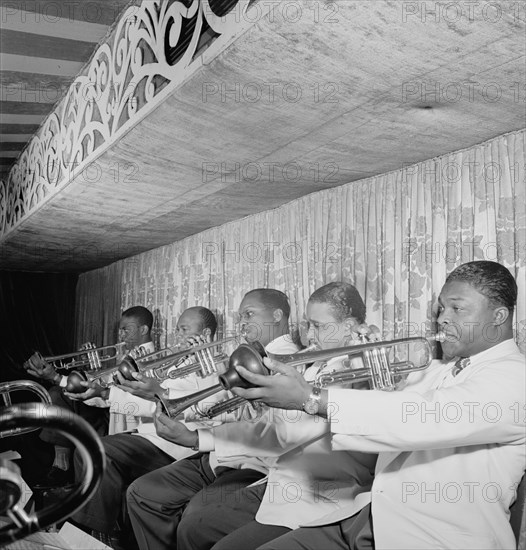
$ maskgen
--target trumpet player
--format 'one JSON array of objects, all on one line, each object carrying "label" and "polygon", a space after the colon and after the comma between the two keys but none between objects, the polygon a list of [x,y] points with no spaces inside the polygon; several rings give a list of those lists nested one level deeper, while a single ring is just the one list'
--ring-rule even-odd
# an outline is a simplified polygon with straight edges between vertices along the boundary
[{"label": "trumpet player", "polygon": [[[182,511],[189,500],[201,490],[210,487],[209,491],[233,492],[261,479],[267,472],[266,463],[256,456],[231,456],[224,459],[219,466],[214,453],[200,452],[195,438],[198,432],[189,430],[184,424],[170,419],[165,415],[159,414],[156,420],[158,434],[170,441],[195,450],[195,455],[150,473],[134,481],[128,489],[127,496],[128,509],[137,541],[141,550],[150,549],[154,550],[171,549],[176,541],[176,530]],[[277,353],[293,353],[299,350],[289,333],[290,306],[286,294],[274,289],[255,289],[245,294],[239,308],[240,327],[248,342],[259,340],[270,351]]]},{"label": "trumpet player", "polygon": [[[394,392],[373,391],[362,393],[352,389],[324,389],[317,397],[317,414],[328,419],[334,449],[379,453],[373,485],[365,499],[264,545],[258,550],[371,549],[413,549],[456,548],[487,549],[516,548],[516,541],[509,522],[509,508],[515,499],[526,461],[525,376],[524,358],[513,340],[512,319],[517,297],[517,285],[509,269],[493,261],[474,261],[459,266],[449,274],[438,298],[438,324],[445,336],[442,346],[445,359],[433,362],[427,370],[410,374],[404,389]],[[313,387],[292,368],[268,362],[271,368],[282,375],[279,385],[276,377],[260,377],[240,368],[240,374],[260,387],[236,392],[246,398],[257,398],[275,406],[301,410],[312,399]]]},{"label": "trumpet player", "polygon": [[[70,399],[62,392],[68,377],[57,373],[53,366],[45,361],[39,353],[35,353],[23,366],[29,374],[47,382],[49,394],[53,405],[77,414],[86,420],[101,437],[108,433],[108,414],[106,410],[96,409]],[[43,489],[63,486],[73,482],[74,473],[71,463],[71,456],[74,446],[70,440],[54,430],[43,429],[40,434],[40,439],[54,446],[54,457],[52,465],[35,485],[35,488]]]},{"label": "trumpet player", "polygon": [[[155,406],[153,402],[155,394],[165,391],[181,394],[194,392],[202,387],[213,383],[213,376],[203,379],[192,374],[184,378],[168,379],[160,384],[156,379],[139,376],[136,382],[102,388],[96,383],[85,383],[88,388],[84,394],[70,394],[72,398],[91,399],[95,396],[103,397],[105,405],[114,409],[130,413],[138,419],[137,428],[133,433],[121,433],[107,436],[102,439],[107,461],[107,467],[97,494],[78,512],[72,518],[100,540],[115,548],[122,547],[127,548],[135,546],[132,533],[123,529],[122,517],[124,514],[122,498],[127,486],[135,479],[146,473],[196,453],[194,451],[174,444],[156,435],[152,417]],[[177,325],[178,341],[201,340],[211,341],[214,337],[218,324],[214,315],[209,309],[202,307],[192,307],[185,310],[178,319]],[[75,474],[79,481],[83,475],[80,458],[76,453],[75,458]],[[129,327],[132,323],[120,325],[124,332]]]},{"label": "trumpet player", "polygon": [[[264,456],[269,468],[268,480],[259,484],[241,489],[235,494],[216,492],[192,499],[182,517],[177,534],[177,549],[183,550],[253,550],[263,543],[279,536],[298,526],[300,521],[309,521],[340,508],[352,502],[371,485],[376,459],[376,454],[331,452],[328,426],[305,412],[288,416],[270,408],[257,422],[245,421],[197,431],[200,450],[214,449],[220,463],[230,455]],[[360,335],[368,335],[370,340],[378,339],[378,329],[365,325],[365,304],[354,286],[344,282],[333,282],[318,289],[310,296],[306,310],[309,342],[324,351],[361,342]],[[334,357],[328,361],[315,363],[305,371],[304,376],[311,381],[323,373],[341,369],[344,357]],[[279,385],[279,375],[275,381]]]},{"label": "trumpet player", "polygon": [[[79,382],[86,387],[86,391],[82,393],[72,393],[64,390],[64,394],[69,400],[82,402],[92,408],[110,409],[108,434],[113,434],[136,428],[138,423],[133,414],[133,405],[125,402],[123,392],[116,391],[110,396],[111,390],[97,383],[87,382]],[[151,331],[153,324],[153,315],[148,309],[142,306],[134,306],[124,311],[121,316],[118,329],[119,341],[125,344],[126,353],[132,357],[138,357],[145,354],[152,353],[155,349],[151,335]]]},{"label": "trumpet player", "polygon": [[[82,403],[87,399],[86,395],[80,400],[76,395],[64,392],[68,382],[68,376],[60,374],[53,365],[45,361],[40,353],[36,352],[23,364],[28,373],[51,384],[49,391],[53,404],[80,415],[102,436],[107,435],[109,417],[107,408],[91,407],[89,403]],[[137,352],[140,348],[144,354],[155,350],[151,338],[151,330],[153,319],[151,312],[142,306],[136,306],[123,311],[119,323],[119,341],[124,342],[127,350],[131,353]],[[60,486],[73,481],[74,472],[70,466],[71,454],[73,447],[71,441],[56,432],[44,429],[41,433],[41,439],[54,445],[54,460],[53,464],[44,477],[36,486],[42,488]],[[102,396],[103,392],[97,393],[93,390],[89,397]],[[110,422],[114,425],[116,415],[110,415]],[[118,431],[113,425],[109,431]]]}]

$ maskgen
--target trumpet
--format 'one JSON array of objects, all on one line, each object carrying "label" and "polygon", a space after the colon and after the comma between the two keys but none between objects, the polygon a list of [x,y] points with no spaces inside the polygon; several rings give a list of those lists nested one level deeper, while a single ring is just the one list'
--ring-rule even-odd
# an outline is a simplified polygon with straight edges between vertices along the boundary
[{"label": "trumpet", "polygon": [[[29,380],[18,380],[14,381],[4,382],[0,384],[0,394],[3,398],[4,406],[8,407],[12,405],[10,395],[11,392],[18,391],[30,391],[35,394],[36,394],[42,404],[47,405],[51,405],[52,403],[51,398],[48,392],[44,387],[37,383]],[[39,428],[25,428],[18,427],[8,430],[0,431],[0,439],[6,437],[24,434],[34,431]]]},{"label": "trumpet", "polygon": [[[63,369],[67,370],[82,369],[98,370],[102,368],[103,363],[116,359],[124,354],[125,343],[121,342],[113,345],[98,347],[91,343],[82,344],[84,349],[71,353],[47,357],[43,357],[38,353],[41,359],[46,362],[52,364],[55,369]],[[115,351],[106,355],[100,355],[100,352],[113,349]]]},{"label": "trumpet", "polygon": [[[118,371],[122,362],[126,359],[120,351],[119,354],[123,359],[116,365],[105,368],[98,368],[90,370],[74,370],[68,375],[66,391],[73,393],[82,393],[87,389],[79,382],[84,381],[97,381],[103,387],[108,387],[113,384],[118,382],[115,376]],[[130,352],[127,357],[132,357],[132,353],[135,359],[148,356],[153,354],[146,354],[142,345]],[[169,348],[154,353],[160,354],[169,350]],[[125,345],[124,342],[117,345]]]},{"label": "trumpet", "polygon": [[[429,338],[415,337],[398,339],[387,341],[372,342],[350,346],[287,355],[267,354],[261,344],[241,345],[230,356],[228,372],[219,377],[220,384],[182,398],[171,400],[160,400],[165,413],[171,417],[175,417],[200,401],[223,389],[228,390],[234,387],[249,388],[250,384],[239,376],[235,368],[240,365],[252,372],[260,374],[268,374],[268,370],[263,364],[263,358],[267,356],[274,360],[296,367],[305,364],[347,356],[348,360],[361,356],[364,364],[364,368],[352,369],[350,365],[343,370],[322,375],[316,380],[316,384],[322,387],[352,383],[365,380],[369,381],[372,389],[394,391],[398,376],[428,368],[432,359],[432,349],[431,342],[444,341],[446,336],[441,332]],[[423,356],[419,363],[408,360],[399,361],[389,359],[389,353],[393,354],[395,360],[397,348],[411,345],[422,348]],[[231,409],[222,409],[218,414]]]},{"label": "trumpet", "polygon": [[242,344],[230,355],[228,370],[219,376],[219,384],[204,389],[191,395],[186,396],[179,398],[170,400],[157,396],[162,406],[163,410],[169,417],[174,418],[178,416],[187,409],[202,400],[222,390],[228,390],[234,387],[240,387],[247,388],[251,385],[237,373],[236,366],[243,366],[254,373],[261,374],[268,374],[268,369],[263,365],[262,360],[266,355],[265,348],[257,341],[250,344]]},{"label": "trumpet", "polygon": [[[344,385],[361,381],[369,381],[371,389],[393,391],[400,376],[425,369],[429,366],[432,360],[432,342],[441,342],[445,340],[445,334],[440,332],[428,338],[420,337],[403,338],[386,341],[370,342],[351,346],[311,352],[308,354],[310,362],[325,361],[335,358],[347,356],[348,360],[357,357],[361,356],[364,366],[360,368],[351,368],[348,361],[344,369],[323,374],[318,377],[315,384],[321,387]],[[417,352],[420,346],[423,355],[417,364],[409,360],[396,360],[397,355],[402,355],[400,348],[414,346]],[[300,365],[302,360],[294,355],[273,355],[271,359],[293,366]],[[393,358],[388,357],[392,354]]]},{"label": "trumpet", "polygon": [[[204,344],[197,346],[189,347],[184,350],[174,352],[174,348],[168,348],[139,357],[135,358],[128,355],[122,360],[118,366],[98,371],[89,372],[74,371],[68,377],[67,391],[74,393],[80,393],[85,391],[85,387],[81,385],[79,381],[97,381],[104,387],[108,387],[118,382],[115,375],[118,371],[126,380],[135,381],[133,373],[140,373],[146,376],[156,378],[160,381],[181,378],[194,373],[204,377],[217,373],[219,365],[226,362],[227,356],[221,353],[212,354],[211,348],[220,346],[237,338],[231,337],[219,341]],[[176,365],[193,353],[197,360],[189,364]]]},{"label": "trumpet", "polygon": [[[197,411],[201,416],[208,419],[212,419],[224,413],[231,413],[239,408],[247,402],[245,398],[238,396],[234,396],[211,406],[207,411]],[[304,358],[303,354],[319,349],[318,344],[312,344],[304,349],[298,351],[298,352],[292,355],[297,358]],[[311,361],[302,361],[300,364],[307,363]],[[272,358],[273,354],[267,353],[268,356]]]},{"label": "trumpet", "polygon": [[[195,373],[204,378],[212,374],[217,374],[219,365],[226,362],[227,356],[219,351],[216,355],[212,355],[212,348],[221,346],[231,341],[236,340],[236,337],[229,337],[219,341],[202,344],[197,346],[189,347],[182,351],[159,358],[155,357],[155,353],[140,358],[134,361],[127,357],[121,364],[125,363],[130,366],[130,372],[139,372],[144,375],[154,377],[161,381],[168,379],[175,379],[184,377],[189,375]],[[195,355],[196,361],[188,364],[176,365],[182,360],[190,355]],[[125,373],[129,376],[129,372]],[[131,376],[131,380],[135,379]]]}]

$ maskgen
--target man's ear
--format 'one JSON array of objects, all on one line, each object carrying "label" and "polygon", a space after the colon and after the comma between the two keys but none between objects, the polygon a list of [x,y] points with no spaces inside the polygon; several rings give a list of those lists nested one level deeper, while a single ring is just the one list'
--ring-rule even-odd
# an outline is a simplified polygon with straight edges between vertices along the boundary
[{"label": "man's ear", "polygon": [[508,309],[504,306],[500,306],[494,309],[494,325],[499,326],[503,324],[508,320],[510,313]]},{"label": "man's ear", "polygon": [[201,335],[205,337],[206,338],[211,337],[211,330],[208,326],[201,331]]},{"label": "man's ear", "polygon": [[352,336],[355,331],[355,329],[357,325],[356,319],[352,317],[347,317],[344,321],[344,336],[347,338]]},{"label": "man's ear", "polygon": [[275,321],[275,322],[279,323],[283,318],[283,311],[279,308],[278,308],[273,311],[273,317]]},{"label": "man's ear", "polygon": [[148,326],[146,325],[142,325],[139,327],[139,331],[142,336],[144,336],[148,334],[150,330]]}]

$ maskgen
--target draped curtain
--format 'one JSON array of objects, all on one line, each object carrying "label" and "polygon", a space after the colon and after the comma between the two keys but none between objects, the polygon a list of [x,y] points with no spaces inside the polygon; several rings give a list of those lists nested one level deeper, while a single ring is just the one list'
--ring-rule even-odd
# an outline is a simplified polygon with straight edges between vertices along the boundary
[{"label": "draped curtain", "polygon": [[75,292],[78,276],[74,274],[53,273],[49,274],[0,271],[0,307],[1,317],[0,340],[0,356],[2,360],[0,368],[0,381],[28,378],[21,365],[37,350],[46,356],[72,351],[74,337],[73,328],[75,316]]},{"label": "draped curtain", "polygon": [[142,304],[156,313],[156,334],[159,347],[173,343],[177,317],[187,306],[204,305],[218,313],[223,333],[235,331],[234,315],[245,292],[253,288],[270,287],[282,290],[290,296],[293,322],[301,322],[307,300],[314,289],[330,281],[344,280],[355,284],[366,302],[368,322],[378,325],[386,338],[424,334],[434,328],[436,299],[448,273],[455,267],[468,261],[480,259],[495,260],[509,268],[518,282],[520,298],[515,316],[516,338],[524,352],[526,336],[525,276],[526,262],[525,130],[497,137],[483,144],[381,175],[303,197],[274,210],[264,212],[212,229],[81,276],[78,294],[79,332],[85,331],[84,322],[94,326],[102,322],[108,339],[107,323],[118,315],[119,294],[124,308]]},{"label": "draped curtain", "polygon": [[84,343],[90,342],[100,346],[113,344],[117,342],[118,330],[118,323],[121,311],[122,277],[122,268],[123,262],[117,262],[109,266],[86,273],[80,276],[76,294],[76,322],[75,326],[76,344],[76,350]]}]

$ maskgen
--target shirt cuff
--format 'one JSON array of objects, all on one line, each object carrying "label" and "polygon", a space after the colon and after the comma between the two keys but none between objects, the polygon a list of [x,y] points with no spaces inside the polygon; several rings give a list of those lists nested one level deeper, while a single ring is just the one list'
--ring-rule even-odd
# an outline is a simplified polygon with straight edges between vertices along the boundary
[{"label": "shirt cuff", "polygon": [[68,376],[62,375],[60,380],[59,385],[60,387],[64,388],[67,386],[68,380]]},{"label": "shirt cuff", "polygon": [[109,388],[109,390],[110,390],[107,398],[107,402],[111,403],[112,402],[115,400],[115,391],[118,389],[114,386],[112,384]]},{"label": "shirt cuff", "polygon": [[199,441],[199,452],[210,452],[215,450],[215,441],[213,431],[208,429],[198,429]]}]

